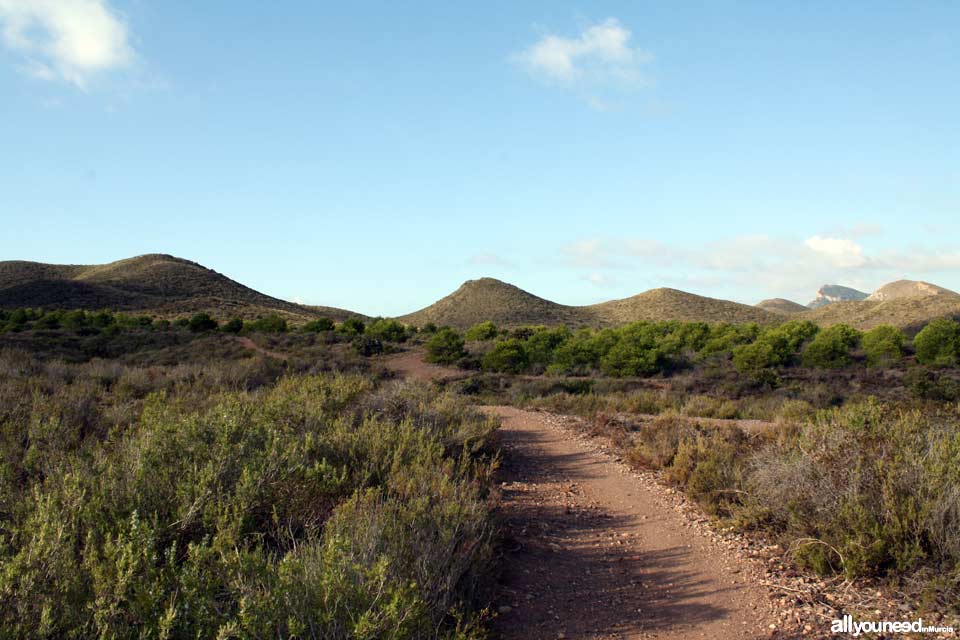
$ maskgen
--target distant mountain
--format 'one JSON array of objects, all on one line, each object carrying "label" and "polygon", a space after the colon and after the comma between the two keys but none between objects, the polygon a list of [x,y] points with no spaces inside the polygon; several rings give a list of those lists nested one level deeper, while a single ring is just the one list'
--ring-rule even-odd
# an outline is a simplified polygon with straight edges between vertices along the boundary
[{"label": "distant mountain", "polygon": [[218,317],[253,317],[270,313],[276,313],[294,319],[328,316],[338,319],[359,315],[342,309],[302,306],[265,295],[194,262],[163,254],[150,254],[101,265],[58,265],[21,261],[0,262],[0,308],[33,307],[74,309],[108,309],[133,313],[150,313],[170,316],[206,311]]},{"label": "distant mountain", "polygon": [[507,283],[491,278],[482,278],[465,282],[459,289],[430,306],[399,318],[403,322],[421,326],[428,322],[462,328],[488,320],[502,326],[514,326],[527,325],[612,326],[640,320],[673,320],[719,322],[747,322],[774,323],[779,316],[757,308],[733,302],[704,297],[672,289],[656,289],[628,298],[587,306],[567,306],[541,298]]},{"label": "distant mountain", "polygon": [[912,298],[945,295],[959,295],[955,292],[927,282],[907,280],[900,280],[884,285],[869,295],[866,299],[873,301],[885,301],[897,299]]},{"label": "distant mountain", "polygon": [[831,304],[839,302],[856,301],[864,300],[868,297],[867,293],[852,288],[834,284],[823,285],[818,291],[816,298],[806,306],[811,309],[816,309]]},{"label": "distant mountain", "polygon": [[791,314],[800,313],[808,310],[808,307],[787,299],[781,298],[765,299],[755,305],[758,308],[775,313],[786,314]]}]

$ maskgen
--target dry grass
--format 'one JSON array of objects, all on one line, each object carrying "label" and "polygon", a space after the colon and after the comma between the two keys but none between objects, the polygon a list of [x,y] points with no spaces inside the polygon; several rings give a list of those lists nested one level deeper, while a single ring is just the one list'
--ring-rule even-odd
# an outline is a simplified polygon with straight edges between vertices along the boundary
[{"label": "dry grass", "polygon": [[870,300],[835,303],[801,313],[794,317],[808,319],[822,326],[845,324],[864,330],[880,325],[892,325],[905,330],[909,333],[914,332],[933,319],[944,317],[960,317],[960,295],[949,293],[937,295],[893,299],[884,301]]},{"label": "dry grass", "polygon": [[754,305],[761,309],[775,313],[784,314],[791,314],[804,312],[809,310],[806,306],[784,298],[773,298],[764,300]]}]

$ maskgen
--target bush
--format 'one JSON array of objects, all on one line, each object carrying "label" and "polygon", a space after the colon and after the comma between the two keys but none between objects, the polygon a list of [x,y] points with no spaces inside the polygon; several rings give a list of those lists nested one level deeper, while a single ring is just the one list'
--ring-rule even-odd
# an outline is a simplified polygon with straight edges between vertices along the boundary
[{"label": "bush", "polygon": [[354,348],[360,356],[368,357],[382,353],[384,349],[383,343],[379,339],[365,335],[361,335],[355,337],[352,341]]},{"label": "bush", "polygon": [[525,349],[524,342],[516,338],[511,338],[506,340],[498,341],[490,351],[485,354],[482,360],[483,370],[506,373],[523,373],[529,366],[529,356]]},{"label": "bush", "polygon": [[275,314],[271,314],[260,318],[250,323],[250,329],[257,332],[268,333],[285,333],[288,329],[287,321],[283,318]]},{"label": "bush", "polygon": [[427,359],[430,362],[442,364],[452,364],[456,362],[466,354],[464,349],[465,343],[462,337],[454,330],[448,327],[444,327],[436,332],[426,343]]},{"label": "bush", "polygon": [[903,347],[905,340],[904,334],[895,327],[887,325],[880,325],[864,333],[861,342],[868,364],[877,367],[887,366],[901,359],[903,355]]},{"label": "bush", "polygon": [[862,334],[857,330],[839,323],[821,331],[811,340],[804,350],[803,355],[803,362],[805,366],[821,368],[841,368],[849,365],[852,361],[851,351],[859,344]]},{"label": "bush", "polygon": [[317,333],[334,330],[335,324],[332,319],[323,317],[305,323],[300,330],[307,333]]},{"label": "bush", "polygon": [[242,331],[244,327],[244,323],[242,319],[238,318],[233,318],[224,324],[221,328],[222,332],[233,334],[238,334]]},{"label": "bush", "polygon": [[498,328],[490,321],[486,321],[474,325],[467,330],[465,334],[465,340],[471,342],[489,340],[496,338],[498,334]]},{"label": "bush", "polygon": [[365,328],[365,334],[375,339],[383,341],[400,343],[407,341],[408,335],[406,326],[397,320],[389,319],[377,319]]},{"label": "bush", "polygon": [[198,313],[190,318],[188,326],[190,330],[195,333],[198,333],[216,330],[219,324],[206,313]]},{"label": "bush", "polygon": [[363,334],[366,327],[364,322],[358,318],[348,318],[336,326],[336,332],[350,337]]},{"label": "bush", "polygon": [[937,366],[951,366],[956,365],[960,351],[960,324],[954,320],[945,318],[932,321],[916,335],[913,342],[918,361],[922,363]]}]

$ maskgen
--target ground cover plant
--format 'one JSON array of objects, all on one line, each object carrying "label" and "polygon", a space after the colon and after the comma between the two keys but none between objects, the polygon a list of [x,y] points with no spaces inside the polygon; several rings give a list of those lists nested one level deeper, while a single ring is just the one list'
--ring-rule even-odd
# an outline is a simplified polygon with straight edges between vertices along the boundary
[{"label": "ground cover plant", "polygon": [[[490,573],[492,530],[487,492],[495,464],[487,441],[495,425],[451,393],[371,375],[368,361],[332,331],[291,328],[270,334],[244,333],[261,351],[237,344],[237,337],[202,321],[153,328],[144,323],[79,337],[74,329],[37,327],[47,314],[18,314],[17,327],[0,338],[0,423],[0,636],[16,638],[152,637],[157,638],[476,638]],[[122,358],[90,357],[63,343],[89,339],[120,343]],[[60,350],[77,356],[73,362],[47,355]]]}]

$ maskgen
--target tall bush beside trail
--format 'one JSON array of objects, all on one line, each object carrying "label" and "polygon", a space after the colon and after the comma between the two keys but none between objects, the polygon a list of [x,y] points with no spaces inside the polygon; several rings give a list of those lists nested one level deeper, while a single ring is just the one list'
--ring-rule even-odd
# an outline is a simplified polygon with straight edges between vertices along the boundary
[{"label": "tall bush beside trail", "polygon": [[862,335],[860,331],[846,325],[838,324],[821,331],[808,343],[803,352],[803,364],[810,367],[827,368],[841,368],[853,363],[852,351],[860,342]]},{"label": "tall bush beside trail", "polygon": [[662,370],[667,361],[659,343],[661,336],[660,327],[649,323],[635,323],[624,327],[617,332],[616,341],[600,358],[600,368],[604,374],[616,377],[652,375]]},{"label": "tall bush beside trail", "polygon": [[947,582],[960,580],[960,433],[957,416],[893,410],[873,401],[820,413],[816,419],[757,454],[752,461],[748,491],[750,506],[787,537],[801,562],[821,572],[842,571],[850,577],[910,571],[929,563],[947,573]]},{"label": "tall bush beside trail", "polygon": [[526,351],[524,341],[516,338],[511,338],[496,342],[493,348],[484,355],[482,363],[484,370],[497,372],[518,374],[526,371],[530,363],[529,355]]},{"label": "tall bush beside trail", "polygon": [[618,339],[617,331],[609,329],[596,332],[583,328],[561,344],[555,351],[553,364],[547,369],[549,373],[568,375],[584,375],[600,368],[601,358],[611,349]]},{"label": "tall bush beside trail", "polygon": [[864,333],[861,342],[868,364],[877,367],[888,366],[903,358],[903,346],[905,342],[905,336],[898,328],[888,325],[880,325]]},{"label": "tall bush beside trail", "polygon": [[426,343],[427,360],[434,363],[445,364],[453,364],[466,354],[464,349],[465,343],[463,337],[453,329],[448,327],[444,327],[436,332]]},{"label": "tall bush beside trail", "polygon": [[565,326],[550,328],[537,328],[525,341],[525,350],[529,356],[531,367],[535,367],[535,373],[541,373],[553,362],[556,350],[572,335],[570,329]]},{"label": "tall bush beside trail", "polygon": [[271,314],[260,318],[250,323],[250,328],[254,331],[268,333],[285,333],[288,329],[287,321],[283,318],[275,314]]},{"label": "tall bush beside trail", "polygon": [[198,313],[190,318],[189,325],[190,331],[197,333],[216,330],[218,326],[217,321],[211,318],[209,314],[205,313]]},{"label": "tall bush beside trail", "polygon": [[960,323],[952,319],[946,318],[932,321],[914,337],[913,343],[919,363],[937,366],[952,366],[957,364],[960,353]]},{"label": "tall bush beside trail", "polygon": [[466,341],[471,342],[490,340],[497,337],[499,330],[493,322],[489,321],[485,321],[474,325],[467,330],[464,337]]}]

